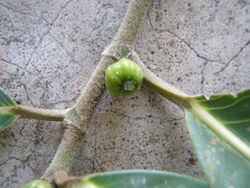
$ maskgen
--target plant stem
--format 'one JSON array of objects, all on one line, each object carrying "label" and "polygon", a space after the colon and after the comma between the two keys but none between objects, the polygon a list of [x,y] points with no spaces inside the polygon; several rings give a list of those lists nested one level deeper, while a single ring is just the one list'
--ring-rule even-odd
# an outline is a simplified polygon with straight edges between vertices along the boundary
[{"label": "plant stem", "polygon": [[165,97],[179,106],[186,108],[187,108],[190,106],[189,102],[189,98],[190,96],[188,95],[176,88],[167,83],[157,76],[151,71],[150,71],[142,61],[137,53],[133,51],[131,54],[131,55],[135,62],[139,64],[143,71],[144,75],[144,80],[147,84],[153,88],[163,96]]},{"label": "plant stem", "polygon": [[[75,127],[70,127],[65,130],[63,137],[63,138],[51,163],[44,174],[43,178],[47,180],[48,181],[52,181],[56,176],[57,178],[57,172],[62,171],[60,170],[67,172],[65,173],[70,174],[71,168],[72,167],[75,156],[79,153],[80,147],[85,134],[84,133],[83,131]],[[64,181],[59,179],[55,180],[55,181],[59,182]]]},{"label": "plant stem", "polygon": [[13,113],[20,116],[22,118],[35,119],[53,121],[63,121],[66,115],[67,111],[68,110],[53,110],[38,108],[23,106],[19,105],[9,110]]},{"label": "plant stem", "polygon": [[114,38],[112,42],[113,43],[117,43],[122,44],[128,47],[132,47],[133,48],[135,43],[137,34],[140,28],[140,26],[144,18],[144,16],[149,7],[153,0],[131,0],[128,6],[125,17],[124,17],[123,21],[120,26],[117,33]]},{"label": "plant stem", "polygon": [[[65,123],[73,128],[67,130],[64,135],[59,147],[50,165],[46,171],[43,177],[48,180],[55,179],[55,175],[57,170],[64,170],[69,173],[72,167],[72,162],[76,156],[79,150],[80,144],[79,144],[83,138],[84,133],[86,132],[89,125],[90,120],[95,109],[105,89],[104,78],[104,74],[107,67],[114,62],[112,55],[119,56],[121,52],[121,47],[126,47],[130,49],[134,47],[135,43],[136,36],[139,30],[140,25],[149,6],[153,0],[131,0],[129,4],[127,9],[126,14],[120,27],[117,33],[109,46],[105,51],[105,56],[101,58],[101,59],[77,102],[70,111],[66,114]],[[74,129],[82,130],[80,131],[74,131]],[[65,156],[67,156],[67,160],[64,160]],[[70,133],[73,131],[75,133]]]}]

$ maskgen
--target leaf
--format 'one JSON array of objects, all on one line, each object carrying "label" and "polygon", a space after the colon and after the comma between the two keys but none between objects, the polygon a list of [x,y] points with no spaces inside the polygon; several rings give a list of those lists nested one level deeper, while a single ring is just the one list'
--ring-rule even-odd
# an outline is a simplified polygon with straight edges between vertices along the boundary
[{"label": "leaf", "polygon": [[7,128],[18,119],[18,116],[11,113],[11,110],[12,108],[17,106],[17,105],[8,95],[4,93],[2,89],[0,87],[0,131]]},{"label": "leaf", "polygon": [[18,116],[13,115],[9,114],[4,114],[2,115],[1,113],[0,118],[0,131],[1,131],[7,128],[18,119]]},{"label": "leaf", "polygon": [[0,107],[12,106],[16,106],[17,105],[8,95],[4,93],[4,92],[0,87]]},{"label": "leaf", "polygon": [[200,179],[187,176],[168,172],[158,171],[134,170],[129,170],[127,171],[121,171],[113,172],[99,173],[88,176],[84,178],[79,188],[207,188],[209,187],[206,181]]},{"label": "leaf", "polygon": [[229,94],[212,96],[208,99],[203,96],[192,98],[191,103],[190,101],[191,106],[186,113],[186,120],[193,143],[195,149],[206,176],[211,186],[215,188],[247,188],[250,184],[250,151],[249,147],[250,143],[250,90],[247,90],[240,93],[236,96]]}]

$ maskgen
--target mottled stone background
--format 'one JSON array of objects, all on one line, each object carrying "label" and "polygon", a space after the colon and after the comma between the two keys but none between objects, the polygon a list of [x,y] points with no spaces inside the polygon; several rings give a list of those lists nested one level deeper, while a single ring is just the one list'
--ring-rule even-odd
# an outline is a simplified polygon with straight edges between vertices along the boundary
[{"label": "mottled stone background", "polygon": [[[70,107],[76,100],[98,62],[102,51],[109,43],[116,32],[125,12],[129,1],[119,0],[0,0],[0,86],[11,96],[22,104],[46,108],[63,108]],[[206,94],[230,91],[234,93],[242,89],[250,86],[250,2],[246,0],[212,0],[208,1],[198,0],[156,0],[148,12],[139,34],[136,48],[148,66],[154,72],[166,81],[190,94]],[[184,122],[183,111],[144,85],[141,91],[131,97],[112,99],[106,91],[99,104],[77,159],[74,166],[74,173],[78,175],[110,170],[127,169],[150,169],[167,170],[197,176],[202,176],[201,170],[193,152],[191,143]],[[10,128],[0,133],[0,188],[15,188],[28,181],[41,176],[54,155],[63,133],[63,129],[56,123],[32,120],[19,120]]]}]

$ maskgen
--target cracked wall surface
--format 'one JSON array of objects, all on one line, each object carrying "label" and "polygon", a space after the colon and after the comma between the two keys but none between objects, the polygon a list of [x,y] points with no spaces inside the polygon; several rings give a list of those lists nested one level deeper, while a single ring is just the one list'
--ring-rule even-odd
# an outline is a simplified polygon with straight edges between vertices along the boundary
[{"label": "cracked wall surface", "polygon": [[[0,0],[0,86],[17,101],[24,105],[31,105],[45,108],[66,108],[71,106],[79,96],[81,88],[85,86],[92,72],[100,59],[102,51],[109,43],[116,32],[125,12],[129,1],[115,0],[94,1],[90,0],[46,0],[42,1],[34,0]],[[147,14],[138,37],[136,49],[149,68],[163,79],[190,94],[207,94],[223,92],[236,92],[249,86],[250,80],[250,2],[246,0],[214,0],[210,1],[192,0],[183,1],[179,0],[156,0]],[[123,169],[148,169],[167,170],[197,176],[203,175],[196,158],[193,153],[192,146],[184,122],[182,110],[162,97],[143,84],[142,90],[133,96],[124,98],[112,98],[105,92],[93,117],[91,125],[82,146],[81,151],[75,162],[73,172],[77,175],[103,171]],[[63,133],[63,129],[59,123],[31,120],[23,120],[17,122],[10,128],[0,133],[0,187],[15,188],[26,182],[41,176],[52,159]]]}]

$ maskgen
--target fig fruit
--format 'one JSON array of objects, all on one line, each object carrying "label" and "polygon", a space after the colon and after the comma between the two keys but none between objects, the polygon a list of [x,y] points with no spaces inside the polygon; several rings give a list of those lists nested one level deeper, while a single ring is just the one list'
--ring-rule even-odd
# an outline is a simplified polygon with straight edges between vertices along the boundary
[{"label": "fig fruit", "polygon": [[22,188],[53,188],[51,184],[43,180],[34,180],[22,186]]},{"label": "fig fruit", "polygon": [[138,65],[131,60],[127,58],[122,58],[117,62],[111,65],[106,69],[105,78],[105,84],[111,96],[126,96],[134,94],[135,92],[139,90],[143,80],[143,72],[139,65]]}]

